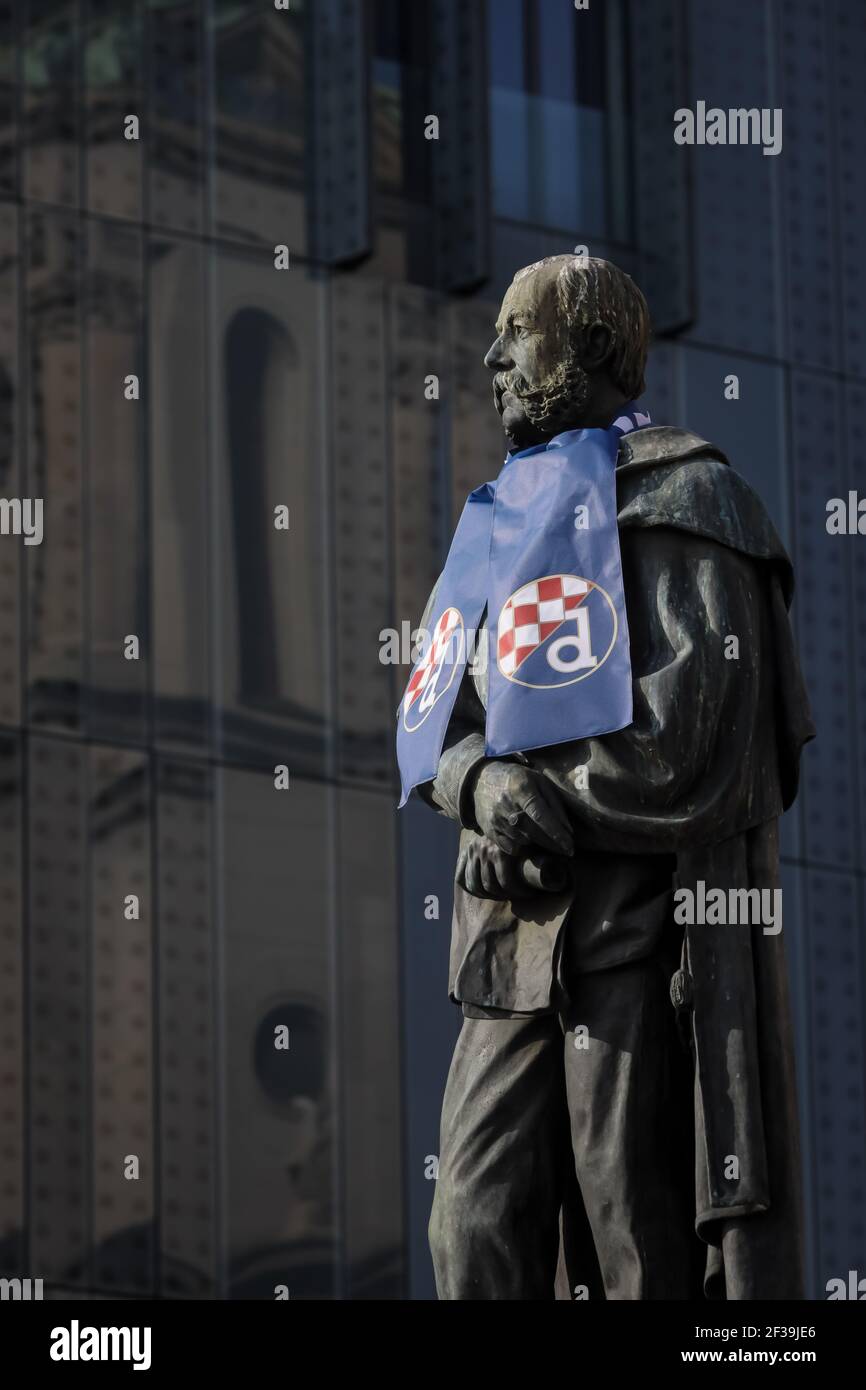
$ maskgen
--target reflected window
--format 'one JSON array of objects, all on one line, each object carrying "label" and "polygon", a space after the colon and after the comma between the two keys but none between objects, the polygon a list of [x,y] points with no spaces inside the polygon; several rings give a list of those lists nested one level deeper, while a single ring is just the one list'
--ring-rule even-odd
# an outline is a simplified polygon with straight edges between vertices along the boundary
[{"label": "reflected window", "polygon": [[374,10],[372,71],[373,148],[376,185],[382,192],[396,194],[423,203],[429,200],[429,159],[427,150],[416,141],[404,142],[404,130],[420,128],[425,112],[426,12],[423,6],[408,6],[404,0],[375,0]]},{"label": "reflected window", "polygon": [[284,457],[287,383],[297,365],[297,353],[283,325],[261,309],[247,308],[235,314],[226,334],[226,393],[231,471],[231,524],[234,568],[237,590],[239,659],[239,700],[249,704],[274,704],[280,693],[274,601],[270,556],[274,533],[270,520],[268,473]]},{"label": "reflected window", "polygon": [[397,191],[402,187],[403,137],[403,109],[402,96],[403,66],[406,56],[405,21],[399,0],[378,0],[375,9],[375,38],[372,70],[375,168],[377,185]]},{"label": "reflected window", "polygon": [[521,222],[626,240],[628,236],[626,113],[627,90],[623,8],[618,0],[577,11],[570,0],[498,0],[488,6],[492,183],[495,214]]},{"label": "reflected window", "polygon": [[[302,1100],[316,1106],[321,1100],[324,1092],[326,1035],[323,1014],[313,1006],[291,1000],[270,1008],[257,1027],[254,1043],[254,1070],[260,1085],[270,1100],[277,1104],[291,1106]],[[286,1052],[275,1048],[276,1028],[286,1028],[288,1032],[288,1050],[291,1054],[291,1067],[285,1065]]]},{"label": "reflected window", "polygon": [[237,121],[239,126],[277,131],[300,140],[304,134],[303,84],[303,50],[297,3],[292,7],[295,13],[274,18],[272,8],[240,3],[235,0],[215,0],[214,23],[220,118],[230,122]]}]

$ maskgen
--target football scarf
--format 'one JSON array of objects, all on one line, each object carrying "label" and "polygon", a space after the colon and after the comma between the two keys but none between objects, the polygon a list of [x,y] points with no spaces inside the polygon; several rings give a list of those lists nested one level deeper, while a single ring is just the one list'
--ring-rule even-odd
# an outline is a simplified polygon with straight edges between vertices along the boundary
[{"label": "football scarf", "polygon": [[[484,484],[469,494],[438,585],[428,633],[422,635],[422,653],[411,674],[398,713],[397,748],[404,805],[414,785],[434,779],[451,713],[467,661],[487,660],[489,678],[484,751],[494,757],[616,731],[632,722],[632,683],[617,520],[615,469],[621,435],[652,422],[631,404],[609,428],[567,431],[544,444],[509,455],[496,481]],[[487,609],[486,650],[477,650],[478,628]]]}]

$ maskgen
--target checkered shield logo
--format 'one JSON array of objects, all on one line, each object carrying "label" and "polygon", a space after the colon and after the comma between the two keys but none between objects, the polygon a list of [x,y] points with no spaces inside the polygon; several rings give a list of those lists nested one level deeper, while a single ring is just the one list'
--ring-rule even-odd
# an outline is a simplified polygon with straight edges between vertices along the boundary
[{"label": "checkered shield logo", "polygon": [[616,638],[617,622],[615,607],[608,593],[594,582],[574,575],[559,574],[546,576],[523,585],[509,597],[501,609],[497,626],[497,662],[500,672],[509,680],[534,688],[554,688],[584,679],[598,670],[612,650]]},{"label": "checkered shield logo", "polygon": [[443,613],[436,624],[429,647],[419,661],[408,682],[403,701],[403,724],[407,731],[412,732],[421,725],[436,703],[448,689],[461,662],[465,632],[462,616],[456,608],[449,607]]}]

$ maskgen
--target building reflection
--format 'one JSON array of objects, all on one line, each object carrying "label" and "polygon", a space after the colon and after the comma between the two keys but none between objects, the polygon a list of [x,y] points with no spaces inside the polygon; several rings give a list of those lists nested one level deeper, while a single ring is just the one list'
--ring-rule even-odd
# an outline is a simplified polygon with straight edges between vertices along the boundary
[{"label": "building reflection", "polygon": [[[864,1263],[862,1067],[850,1045],[866,1014],[860,976],[855,697],[860,676],[837,660],[846,599],[826,624],[807,607],[829,579],[837,596],[856,592],[850,556],[827,551],[813,462],[842,419],[860,419],[859,282],[849,256],[805,284],[777,229],[791,225],[796,245],[829,245],[820,207],[804,211],[796,180],[743,161],[685,170],[665,126],[681,74],[788,109],[817,179],[822,159],[817,101],[854,102],[857,46],[842,42],[848,6],[828,21],[848,86],[773,68],[757,8],[733,57],[708,14],[689,32],[681,0],[608,0],[578,19],[567,1],[296,0],[288,13],[250,0],[35,0],[0,8],[0,493],[45,498],[45,542],[34,548],[0,537],[0,1130],[0,1273],[43,1278],[52,1295],[272,1298],[432,1297],[425,1233],[441,1091],[456,1019],[445,999],[453,831],[419,807],[396,819],[392,716],[406,672],[380,664],[381,630],[418,620],[467,491],[497,472],[503,447],[483,363],[498,299],[514,268],[581,243],[634,271],[650,296],[657,331],[648,398],[653,413],[713,437],[761,492],[793,549],[818,656],[812,699],[834,746],[833,773],[813,757],[785,848],[816,1281]],[[834,216],[848,227],[860,164],[854,132]],[[816,369],[833,375],[827,410],[793,411]],[[857,432],[828,461],[836,496],[854,476]],[[736,419],[716,386],[732,370],[742,383]],[[813,935],[809,903],[819,903],[838,950]],[[442,141],[423,140],[424,117],[440,114]],[[740,242],[746,205],[761,254]],[[281,1053],[269,1041],[284,1024],[292,1044]],[[140,116],[140,139],[124,138],[127,115]],[[830,310],[837,282],[845,287],[846,312]],[[289,768],[290,790],[275,789],[275,767]],[[289,531],[272,524],[278,506],[289,507]],[[128,636],[139,637],[138,660],[123,657]]]}]

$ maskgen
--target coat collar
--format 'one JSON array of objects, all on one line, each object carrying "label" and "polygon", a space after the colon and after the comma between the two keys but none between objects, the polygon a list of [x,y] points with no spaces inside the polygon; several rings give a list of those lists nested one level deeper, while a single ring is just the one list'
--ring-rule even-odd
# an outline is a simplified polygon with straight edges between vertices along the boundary
[{"label": "coat collar", "polygon": [[726,465],[730,462],[721,450],[690,430],[672,426],[648,426],[624,435],[620,444],[617,468],[618,473],[647,466],[675,462],[698,456],[711,456]]}]

